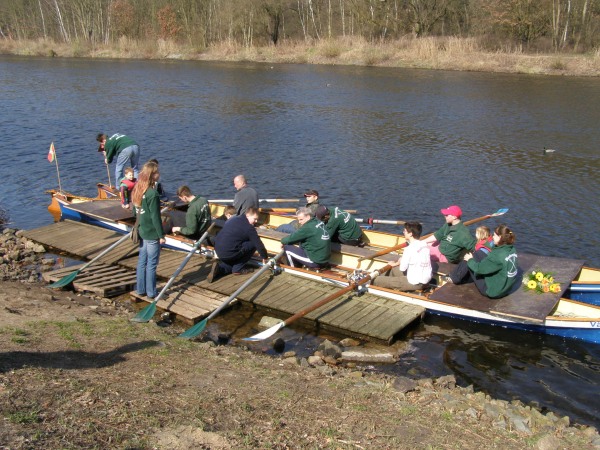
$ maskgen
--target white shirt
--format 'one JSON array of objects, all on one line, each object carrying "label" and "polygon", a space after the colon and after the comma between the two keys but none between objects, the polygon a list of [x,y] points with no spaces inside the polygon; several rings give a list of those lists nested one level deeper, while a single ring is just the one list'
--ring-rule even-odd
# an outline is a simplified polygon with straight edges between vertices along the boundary
[{"label": "white shirt", "polygon": [[424,284],[429,282],[432,277],[432,269],[429,248],[425,242],[418,240],[413,240],[404,251],[401,258],[399,269],[406,272],[408,282],[412,284]]}]

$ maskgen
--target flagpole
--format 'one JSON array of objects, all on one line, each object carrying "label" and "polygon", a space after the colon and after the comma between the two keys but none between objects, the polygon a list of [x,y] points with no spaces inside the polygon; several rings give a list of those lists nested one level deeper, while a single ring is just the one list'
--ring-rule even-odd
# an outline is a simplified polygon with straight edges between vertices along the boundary
[{"label": "flagpole", "polygon": [[54,160],[56,165],[57,175],[59,187],[59,192],[62,193],[62,190],[60,176],[58,162],[57,153],[54,146],[53,142],[52,141],[51,146],[53,152]]}]

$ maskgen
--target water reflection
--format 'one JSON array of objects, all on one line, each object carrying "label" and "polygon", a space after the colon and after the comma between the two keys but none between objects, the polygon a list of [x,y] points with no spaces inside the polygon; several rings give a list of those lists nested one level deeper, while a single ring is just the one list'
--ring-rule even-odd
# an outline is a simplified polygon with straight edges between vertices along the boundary
[{"label": "water reflection", "polygon": [[[93,140],[98,132],[124,132],[139,141],[143,158],[159,159],[163,184],[172,192],[182,183],[211,198],[233,197],[232,176],[244,172],[263,197],[298,197],[308,188],[318,189],[324,203],[359,210],[362,217],[421,221],[427,233],[444,223],[438,209],[457,202],[468,220],[508,207],[510,212],[500,218],[517,231],[517,250],[552,256],[569,256],[600,267],[598,224],[600,217],[597,144],[600,140],[599,112],[589,106],[600,103],[600,79],[345,67],[156,61],[125,61],[0,57],[0,95],[3,101],[0,179],[0,201],[17,227],[32,228],[50,223],[44,190],[57,187],[56,168],[46,160],[49,143],[55,141],[63,189],[93,197],[96,181],[108,182],[105,166]],[[414,351],[392,369],[396,372],[430,377],[454,372],[461,380],[500,397],[534,399],[586,420],[598,415],[598,348],[571,342],[429,317],[425,324],[407,339]],[[290,347],[316,348],[315,338],[286,329],[282,332]],[[229,331],[230,315],[216,323]],[[235,333],[250,331],[232,321]],[[544,146],[558,150],[543,156]]]}]

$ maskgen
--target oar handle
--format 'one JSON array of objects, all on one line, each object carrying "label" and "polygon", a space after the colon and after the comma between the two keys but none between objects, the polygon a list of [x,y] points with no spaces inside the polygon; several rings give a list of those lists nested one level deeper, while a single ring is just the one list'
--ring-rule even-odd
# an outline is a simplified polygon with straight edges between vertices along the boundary
[{"label": "oar handle", "polygon": [[173,283],[176,278],[181,272],[189,261],[193,255],[200,246],[207,238],[210,232],[216,224],[213,222],[201,237],[201,238],[197,240],[180,265],[173,274],[157,296],[152,303],[155,304],[161,299],[167,290]]},{"label": "oar handle", "polygon": [[263,273],[270,268],[274,266],[279,258],[283,256],[285,250],[281,250],[279,253],[272,258],[265,264],[254,274],[245,282],[226,300],[206,318],[207,321],[211,319],[215,316],[231,302],[235,298],[244,290],[251,284]]}]

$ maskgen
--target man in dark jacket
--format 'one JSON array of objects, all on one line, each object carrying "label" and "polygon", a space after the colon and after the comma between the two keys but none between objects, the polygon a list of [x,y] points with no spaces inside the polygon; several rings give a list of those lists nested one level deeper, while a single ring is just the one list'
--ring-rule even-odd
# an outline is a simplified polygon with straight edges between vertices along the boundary
[{"label": "man in dark jacket", "polygon": [[251,207],[247,209],[245,214],[240,216],[234,216],[227,220],[215,239],[215,250],[219,260],[214,262],[210,272],[207,278],[207,282],[212,282],[224,275],[231,274],[238,275],[252,272],[253,269],[244,267],[257,250],[265,264],[268,257],[266,249],[259,237],[255,227],[258,217],[258,210]]},{"label": "man in dark jacket", "polygon": [[179,233],[195,240],[199,239],[211,224],[211,218],[210,209],[206,198],[199,196],[195,196],[192,192],[189,187],[184,185],[177,190],[177,196],[184,202],[188,204],[188,209],[186,215],[186,227],[172,227],[173,233]]}]

